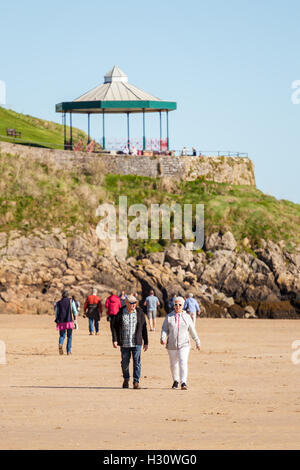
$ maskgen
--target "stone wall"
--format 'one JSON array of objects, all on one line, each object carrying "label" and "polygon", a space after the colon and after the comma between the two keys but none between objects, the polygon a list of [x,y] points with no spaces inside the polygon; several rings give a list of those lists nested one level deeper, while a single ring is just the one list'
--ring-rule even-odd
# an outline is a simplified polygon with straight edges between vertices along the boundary
[{"label": "stone wall", "polygon": [[233,184],[255,185],[254,166],[252,161],[248,158],[240,157],[208,156],[203,157],[193,156],[187,156],[183,157],[175,156],[156,156],[154,157],[142,156],[103,154],[88,154],[85,152],[72,152],[68,151],[39,148],[4,142],[0,142],[0,151],[3,153],[18,154],[25,158],[29,156],[36,158],[44,162],[53,162],[60,167],[65,168],[71,168],[75,166],[81,166],[83,167],[96,159],[100,160],[107,172],[126,175],[127,174],[134,174],[142,176],[157,177],[170,177],[183,178],[191,181],[201,176],[208,180]]}]

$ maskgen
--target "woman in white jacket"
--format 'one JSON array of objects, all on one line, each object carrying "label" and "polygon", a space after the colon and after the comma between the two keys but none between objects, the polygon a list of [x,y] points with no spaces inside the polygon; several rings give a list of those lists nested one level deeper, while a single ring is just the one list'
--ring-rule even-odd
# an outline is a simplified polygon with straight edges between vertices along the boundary
[{"label": "woman in white jacket", "polygon": [[177,389],[180,381],[182,390],[187,390],[188,359],[190,348],[190,343],[189,332],[193,340],[195,341],[197,350],[200,350],[200,339],[199,339],[194,325],[190,315],[183,310],[184,300],[182,297],[176,297],[174,303],[174,310],[166,316],[162,326],[161,335],[161,344],[166,346],[169,355],[171,372],[173,377],[173,383],[172,388]]}]

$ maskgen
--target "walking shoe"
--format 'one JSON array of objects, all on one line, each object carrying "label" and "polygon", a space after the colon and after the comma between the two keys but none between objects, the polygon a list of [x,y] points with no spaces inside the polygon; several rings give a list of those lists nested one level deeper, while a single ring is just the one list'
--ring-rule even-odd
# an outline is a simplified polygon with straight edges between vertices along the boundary
[{"label": "walking shoe", "polygon": [[59,354],[62,355],[63,355],[63,346],[61,345],[59,345]]},{"label": "walking shoe", "polygon": [[178,389],[178,384],[179,386],[178,381],[174,381],[173,386],[172,384],[172,389]]},{"label": "walking shoe", "polygon": [[124,381],[122,387],[123,388],[129,388],[129,383],[128,379],[124,379]]},{"label": "walking shoe", "polygon": [[181,390],[187,390],[188,387],[187,386],[185,383],[182,383],[181,386]]},{"label": "walking shoe", "polygon": [[133,385],[133,389],[141,389],[140,384],[139,386],[139,382],[134,382]]},{"label": "walking shoe", "polygon": [[67,355],[71,355],[71,352],[67,352]]}]

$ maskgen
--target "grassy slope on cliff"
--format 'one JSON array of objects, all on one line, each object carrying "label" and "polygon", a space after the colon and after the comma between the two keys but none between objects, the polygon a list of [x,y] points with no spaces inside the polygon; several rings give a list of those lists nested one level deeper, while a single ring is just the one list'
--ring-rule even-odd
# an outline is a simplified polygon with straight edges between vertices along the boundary
[{"label": "grassy slope on cliff", "polygon": [[[224,183],[218,183],[199,178],[194,181],[167,181],[135,176],[106,175],[106,190],[117,204],[119,194],[128,195],[128,205],[135,203],[142,203],[148,206],[153,202],[170,204],[174,203],[185,204],[204,204],[205,236],[220,230],[224,231],[231,230],[240,246],[242,241],[246,236],[250,241],[252,246],[258,246],[262,238],[278,242],[283,239],[288,250],[293,251],[293,244],[300,244],[299,226],[300,222],[300,205],[284,200],[278,200],[272,196],[266,195],[254,187],[243,185],[232,185]],[[144,246],[146,250],[151,249],[151,242],[136,242],[136,246]],[[164,240],[160,240],[161,245],[164,246]]]},{"label": "grassy slope on cliff", "polygon": [[[64,136],[64,129],[63,125],[53,122],[37,118],[0,107],[0,140],[4,141],[20,143],[26,142],[31,143],[32,142],[41,146],[45,146],[51,148],[63,148]],[[81,139],[85,144],[87,141],[87,134],[76,128],[72,128],[73,142],[75,143]],[[6,128],[11,128],[21,132],[22,134],[22,139],[16,138],[15,139],[6,136]],[[69,137],[69,128],[67,125],[67,140]]]},{"label": "grassy slope on cliff", "polygon": [[59,227],[67,233],[71,234],[74,230],[85,231],[89,225],[95,226],[98,220],[95,215],[95,209],[105,194],[101,186],[103,178],[102,167],[98,172],[97,163],[93,166],[93,172],[88,170],[84,173],[77,171],[64,171],[54,166],[45,164],[30,158],[23,158],[13,155],[5,155],[0,153],[0,231],[20,230],[25,233],[30,233],[33,229],[50,230],[54,227]]},{"label": "grassy slope on cliff", "polygon": [[[0,231],[20,230],[24,233],[30,233],[34,228],[49,230],[53,227],[61,227],[68,235],[77,231],[84,231],[91,226],[95,227],[99,220],[95,213],[97,206],[103,202],[115,202],[117,207],[119,195],[127,195],[128,205],[142,203],[149,207],[151,203],[205,204],[205,235],[221,230],[230,230],[240,245],[244,237],[249,238],[253,246],[258,245],[261,238],[277,241],[284,240],[288,249],[292,251],[293,243],[300,244],[300,206],[285,200],[277,200],[250,186],[235,186],[223,183],[216,183],[198,179],[192,182],[180,181],[169,181],[137,176],[105,175],[98,160],[84,173],[78,171],[60,170],[54,166],[44,164],[29,158],[0,154]],[[130,254],[162,250],[166,244],[165,240],[146,240],[134,241],[130,240]]]}]

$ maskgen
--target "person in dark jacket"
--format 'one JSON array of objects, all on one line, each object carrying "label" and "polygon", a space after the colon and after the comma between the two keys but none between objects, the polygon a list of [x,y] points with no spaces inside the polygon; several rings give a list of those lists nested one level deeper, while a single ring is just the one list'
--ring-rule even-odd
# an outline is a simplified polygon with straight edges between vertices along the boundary
[{"label": "person in dark jacket", "polygon": [[169,313],[173,311],[174,307],[175,297],[176,299],[177,294],[173,293],[171,297],[168,301],[168,305]]},{"label": "person in dark jacket", "polygon": [[120,296],[119,296],[121,303],[122,308],[126,303],[126,300],[127,296],[124,290],[122,290]]},{"label": "person in dark jacket", "polygon": [[143,310],[137,306],[137,300],[133,295],[129,295],[126,300],[126,305],[121,308],[117,314],[111,319],[111,327],[113,347],[116,348],[120,345],[121,351],[121,364],[123,376],[123,388],[129,388],[129,381],[130,377],[129,368],[131,354],[133,359],[133,389],[141,389],[139,384],[141,373],[141,349],[143,344],[143,350],[147,352],[148,346],[148,337],[146,320]]},{"label": "person in dark jacket", "polygon": [[62,291],[62,299],[56,303],[55,308],[55,314],[56,316],[55,321],[57,325],[57,329],[59,332],[59,352],[62,356],[63,352],[63,345],[65,338],[66,330],[67,332],[67,355],[71,355],[72,337],[72,333],[74,326],[74,321],[76,321],[77,310],[74,301],[70,298],[67,290]]},{"label": "person in dark jacket", "polygon": [[100,299],[97,295],[97,290],[98,289],[94,288],[92,290],[92,294],[88,296],[84,304],[84,316],[87,316],[89,320],[89,334],[92,335],[94,334],[94,330],[93,325],[95,326],[95,331],[97,336],[99,332],[99,322],[101,318],[102,314],[102,304]]}]

